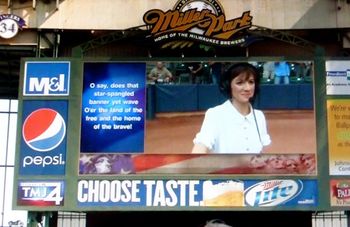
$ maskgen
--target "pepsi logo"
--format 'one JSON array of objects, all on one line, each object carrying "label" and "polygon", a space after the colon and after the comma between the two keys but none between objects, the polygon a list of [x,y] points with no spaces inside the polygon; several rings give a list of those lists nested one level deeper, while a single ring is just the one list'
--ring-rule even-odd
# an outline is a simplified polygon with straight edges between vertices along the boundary
[{"label": "pepsi logo", "polygon": [[34,111],[25,119],[23,126],[22,132],[23,138],[26,144],[32,149],[36,151],[43,152],[51,151],[60,145],[64,138],[66,133],[66,125],[64,120],[62,116],[56,111],[52,109],[46,108],[42,108]]}]

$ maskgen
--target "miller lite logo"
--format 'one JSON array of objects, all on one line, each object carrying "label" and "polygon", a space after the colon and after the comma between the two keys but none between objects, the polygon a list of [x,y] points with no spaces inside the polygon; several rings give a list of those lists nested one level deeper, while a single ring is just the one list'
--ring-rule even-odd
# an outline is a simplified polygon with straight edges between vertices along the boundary
[{"label": "miller lite logo", "polygon": [[70,67],[70,62],[26,62],[25,67],[24,83],[23,96],[56,96],[69,95],[69,89]]},{"label": "miller lite logo", "polygon": [[292,180],[270,180],[266,181],[263,181],[253,185],[246,189],[245,193],[245,197],[246,205],[251,206],[265,207],[269,207],[281,205],[286,203],[294,198],[302,191],[303,187],[302,183],[300,181]]}]

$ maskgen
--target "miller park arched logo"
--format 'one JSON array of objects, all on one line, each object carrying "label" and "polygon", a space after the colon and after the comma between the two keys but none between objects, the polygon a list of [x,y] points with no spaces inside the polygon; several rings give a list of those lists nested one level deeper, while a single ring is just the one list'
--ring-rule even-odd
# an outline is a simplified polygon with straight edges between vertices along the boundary
[{"label": "miller park arched logo", "polygon": [[250,11],[243,12],[241,16],[233,19],[227,20],[225,16],[224,11],[220,3],[215,0],[179,0],[172,10],[163,11],[159,9],[152,9],[146,12],[143,17],[144,22],[149,26],[152,39],[157,43],[162,44],[162,48],[170,47],[174,48],[178,47],[182,48],[191,46],[195,40],[196,41],[210,45],[229,46],[233,46],[242,45],[246,42],[244,32],[252,26],[252,16],[250,16]]}]

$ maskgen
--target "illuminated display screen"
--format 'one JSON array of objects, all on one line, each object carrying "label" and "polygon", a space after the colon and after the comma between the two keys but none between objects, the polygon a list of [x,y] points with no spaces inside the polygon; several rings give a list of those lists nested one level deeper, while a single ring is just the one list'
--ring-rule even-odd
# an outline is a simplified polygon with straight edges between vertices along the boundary
[{"label": "illuminated display screen", "polygon": [[107,152],[130,153],[139,153],[144,151],[144,128],[145,96],[145,63],[84,63],[81,128],[81,152]]},{"label": "illuminated display screen", "polygon": [[[241,62],[224,60],[215,62],[195,61],[86,61],[78,59],[60,61],[24,61],[19,102],[17,165],[16,197],[13,204],[15,208],[34,210],[48,209],[71,210],[96,210],[102,207],[106,210],[151,209],[158,207],[179,210],[228,209],[245,209],[258,210],[262,208],[314,210],[345,204],[343,197],[347,187],[346,180],[328,181],[326,169],[318,166],[329,164],[331,174],[345,175],[348,170],[346,162],[338,157],[346,157],[346,134],[348,99],[343,97],[338,101],[339,90],[347,92],[345,83],[348,79],[346,62],[338,61],[325,62],[327,71],[320,70],[322,63],[315,61],[249,61]],[[327,125],[332,134],[327,139]],[[325,73],[327,81],[322,79],[321,73]],[[284,69],[289,75],[283,78]],[[332,193],[327,188],[332,185]]]},{"label": "illuminated display screen", "polygon": [[[253,89],[243,88],[243,96],[250,96],[248,105],[255,110],[245,115],[240,113],[231,100],[240,99],[232,94],[230,73],[237,62],[159,62],[133,63],[85,63],[83,78],[81,149],[79,174],[171,173],[207,173],[223,174],[232,173],[255,174],[316,174],[316,143],[313,80],[313,63],[308,61],[297,62],[249,62],[248,68],[257,74]],[[196,150],[195,145],[205,146],[205,150]],[[145,125],[142,124],[145,116]],[[147,99],[143,96],[147,93]]]}]

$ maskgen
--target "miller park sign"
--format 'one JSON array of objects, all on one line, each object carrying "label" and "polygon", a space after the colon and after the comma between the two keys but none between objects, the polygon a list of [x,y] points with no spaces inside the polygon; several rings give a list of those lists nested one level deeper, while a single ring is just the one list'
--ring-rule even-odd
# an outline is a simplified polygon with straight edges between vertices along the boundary
[{"label": "miller park sign", "polygon": [[200,0],[196,1],[190,0],[179,0],[172,10],[164,11],[157,9],[152,9],[146,12],[143,17],[143,21],[151,28],[149,29],[151,38],[157,43],[162,44],[162,48],[170,47],[173,48],[178,48],[189,47],[193,45],[193,41],[197,41],[207,45],[230,46],[243,46],[247,41],[247,37],[245,31],[251,27],[253,18],[250,14],[250,11],[243,12],[241,16],[233,19],[227,20],[225,16],[224,11],[220,3],[215,0]]}]

